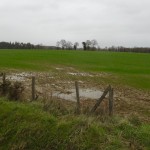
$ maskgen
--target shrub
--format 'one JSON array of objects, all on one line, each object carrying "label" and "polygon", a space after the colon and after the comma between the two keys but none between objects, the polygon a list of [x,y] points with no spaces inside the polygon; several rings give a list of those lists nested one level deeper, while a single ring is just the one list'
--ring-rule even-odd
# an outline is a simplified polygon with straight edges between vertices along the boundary
[{"label": "shrub", "polygon": [[9,90],[8,95],[9,100],[16,100],[16,101],[21,99],[22,97],[23,92],[25,88],[24,87],[21,82],[15,82],[14,84],[10,86]]},{"label": "shrub", "polygon": [[7,80],[5,82],[0,84],[0,95],[5,96],[9,93],[9,89],[11,85],[11,82]]}]

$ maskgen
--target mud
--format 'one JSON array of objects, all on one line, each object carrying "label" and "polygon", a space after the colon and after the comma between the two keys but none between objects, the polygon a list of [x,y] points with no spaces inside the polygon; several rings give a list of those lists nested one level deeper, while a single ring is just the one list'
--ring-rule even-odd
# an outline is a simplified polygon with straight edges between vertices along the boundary
[{"label": "mud", "polygon": [[[38,95],[38,99],[50,99],[57,98],[65,101],[65,100],[70,101],[76,102],[76,96],[75,87],[74,83],[77,79],[79,83],[79,89],[80,97],[82,104],[87,106],[91,108],[96,100],[102,95],[102,93],[108,85],[107,85],[103,83],[99,84],[95,81],[95,83],[92,83],[94,82],[88,79],[91,78],[108,75],[109,74],[105,74],[99,73],[100,74],[82,73],[78,72],[69,67],[69,71],[65,71],[65,69],[63,68],[57,68],[55,69],[59,72],[45,72],[47,73],[39,72],[24,72],[10,73],[6,73],[6,79],[7,79],[13,82],[17,81],[22,82],[25,86],[25,98],[28,100],[32,99],[31,98],[31,77],[34,76],[36,77],[36,94]],[[119,86],[113,86],[115,95],[114,96],[114,113],[117,115],[121,115],[125,117],[129,116],[136,115],[142,119],[143,121],[150,122],[150,91],[145,91],[138,89],[133,88],[124,86],[125,87],[122,87],[118,85]],[[83,79],[79,77],[81,76],[86,77],[86,80],[81,80]],[[0,77],[0,82],[2,81],[2,77]],[[108,101],[107,96],[105,101],[109,102]],[[108,108],[108,103],[107,106],[104,106]],[[73,77],[75,76],[76,78]]]},{"label": "mud", "polygon": [[31,77],[32,75],[33,77],[33,73],[21,72],[23,73],[14,73],[6,76],[6,79],[12,81],[21,81],[19,82],[25,81]]}]

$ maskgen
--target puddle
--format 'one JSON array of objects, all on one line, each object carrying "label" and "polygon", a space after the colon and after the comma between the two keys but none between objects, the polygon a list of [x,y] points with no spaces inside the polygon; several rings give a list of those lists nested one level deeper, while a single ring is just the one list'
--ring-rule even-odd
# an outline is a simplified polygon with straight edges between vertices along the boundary
[{"label": "puddle", "polygon": [[[45,79],[45,75],[47,78],[54,78],[53,76],[46,76],[47,74],[41,74],[39,72],[38,77],[36,73],[27,72],[23,72],[21,73],[15,73],[9,74],[6,76],[6,80],[7,79],[14,82],[14,81],[23,82],[27,84],[28,86],[28,83],[31,84],[31,81],[29,81],[34,74],[35,77],[35,74],[37,79],[36,84],[36,90],[40,93],[46,92],[49,93],[48,91],[52,91],[53,92],[49,95],[51,96],[60,98],[66,100],[76,101],[76,90],[73,88],[68,88],[73,86],[71,85],[74,84],[74,81],[60,81],[57,86],[57,83],[47,82],[46,83],[44,82],[48,80],[44,80]],[[84,99],[99,99],[101,96],[103,92],[99,90],[93,88],[91,89],[81,88],[79,89],[79,93],[80,99],[86,100]],[[68,74],[72,75],[85,76],[91,76],[92,78],[92,75],[88,73],[77,73],[69,72]],[[79,81],[80,84],[84,83],[83,81]],[[67,89],[65,89],[66,87],[67,84]],[[56,69],[60,69],[62,68],[58,68]],[[42,80],[40,79],[44,79]],[[45,90],[43,90],[44,88]]]},{"label": "puddle", "polygon": [[[101,97],[99,96],[101,96],[103,92],[97,90],[87,89],[80,89],[79,92],[80,98],[83,99],[97,99]],[[76,101],[76,93],[75,89],[70,89],[72,90],[69,90],[65,93],[59,92],[59,91],[52,94],[52,96],[55,96],[62,99],[67,100]]]},{"label": "puddle", "polygon": [[94,76],[88,73],[78,73],[68,72],[69,75],[76,76],[87,76],[92,77]]},{"label": "puddle", "polygon": [[55,68],[56,70],[60,70],[61,71],[65,69],[63,68]]},{"label": "puddle", "polygon": [[8,75],[7,74],[6,79],[13,81],[21,81],[19,82],[23,81],[21,82],[28,80],[26,79],[32,76],[32,73],[29,73],[23,72],[21,73],[14,74]]}]

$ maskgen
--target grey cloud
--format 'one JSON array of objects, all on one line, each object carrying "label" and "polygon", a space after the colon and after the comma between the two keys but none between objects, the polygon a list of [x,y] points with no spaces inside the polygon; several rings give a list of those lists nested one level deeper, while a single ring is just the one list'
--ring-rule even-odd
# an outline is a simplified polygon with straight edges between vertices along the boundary
[{"label": "grey cloud", "polygon": [[62,38],[66,39],[66,40],[82,42],[83,40],[92,39],[97,39],[102,47],[107,46],[115,45],[132,46],[150,46],[149,38],[150,40],[150,28],[149,30],[150,22],[149,20],[150,16],[150,9],[149,11],[150,1],[148,0],[81,0],[40,0],[1,0],[0,7],[0,19],[1,17],[0,26],[0,41],[4,40],[9,41],[25,41],[36,43],[41,43],[49,45],[55,45],[56,41]]}]

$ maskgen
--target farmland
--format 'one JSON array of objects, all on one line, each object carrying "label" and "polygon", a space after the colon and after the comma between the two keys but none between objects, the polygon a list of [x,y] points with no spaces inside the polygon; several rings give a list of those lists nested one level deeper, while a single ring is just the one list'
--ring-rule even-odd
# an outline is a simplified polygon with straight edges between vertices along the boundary
[{"label": "farmland", "polygon": [[[6,98],[0,98],[0,120],[4,120],[0,122],[0,149],[6,149],[35,149],[41,148],[48,149],[120,149],[149,149],[150,145],[149,141],[150,133],[149,119],[150,115],[150,54],[134,53],[100,52],[85,51],[49,50],[0,50],[0,73],[5,72],[7,78],[13,82],[17,80],[21,82],[25,85],[25,94],[23,98],[23,103],[11,102]],[[101,91],[102,93],[109,83],[114,89],[114,117],[109,117],[107,112],[100,114],[101,110],[90,116],[86,114],[92,106],[96,99],[96,95],[92,97],[82,97],[83,92],[91,92],[92,89],[96,93]],[[79,81],[80,91],[80,96],[82,110],[81,115],[74,115],[74,109],[76,106],[74,101],[67,101],[62,98],[55,96],[63,94],[68,96],[74,89],[74,81]],[[39,97],[36,101],[30,102],[31,90],[31,77],[35,75],[36,81],[36,91]]]},{"label": "farmland", "polygon": [[[100,79],[103,80],[107,81],[110,83],[125,85],[131,86],[137,88],[148,90],[150,89],[150,56],[149,54],[129,53],[124,53],[104,52],[100,52],[68,51],[57,51],[35,50],[1,50],[0,53],[0,69],[1,71],[6,70],[38,71],[42,71],[47,72],[52,70],[56,67],[72,67],[79,71],[84,72],[82,71],[88,72],[101,73],[108,73],[112,75],[108,78],[110,79],[106,78]],[[115,79],[112,77],[117,77],[117,80],[113,80]]]}]

